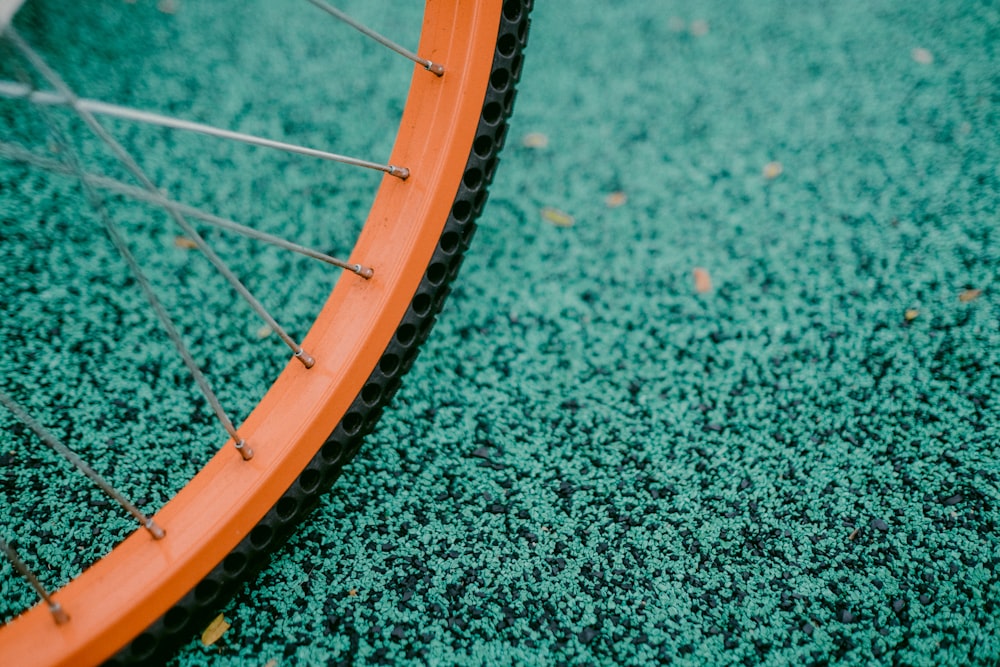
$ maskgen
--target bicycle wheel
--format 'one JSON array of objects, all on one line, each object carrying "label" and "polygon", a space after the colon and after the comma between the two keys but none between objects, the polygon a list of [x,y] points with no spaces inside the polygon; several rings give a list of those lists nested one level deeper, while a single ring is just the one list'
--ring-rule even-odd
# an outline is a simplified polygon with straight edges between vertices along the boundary
[{"label": "bicycle wheel", "polygon": [[53,595],[72,620],[58,625],[41,602],[0,628],[0,663],[15,665],[149,662],[168,656],[175,643],[199,632],[241,581],[252,575],[341,473],[396,391],[442,305],[472,235],[496,167],[521,68],[521,53],[526,41],[531,0],[431,0],[424,7],[418,54],[444,66],[443,77],[416,65],[389,164],[406,166],[409,176],[384,175],[349,262],[375,270],[368,280],[347,272],[337,282],[301,344],[315,360],[311,368],[291,360],[239,428],[239,435],[254,452],[248,461],[228,442],[154,517],[168,534],[159,541],[139,530]]}]

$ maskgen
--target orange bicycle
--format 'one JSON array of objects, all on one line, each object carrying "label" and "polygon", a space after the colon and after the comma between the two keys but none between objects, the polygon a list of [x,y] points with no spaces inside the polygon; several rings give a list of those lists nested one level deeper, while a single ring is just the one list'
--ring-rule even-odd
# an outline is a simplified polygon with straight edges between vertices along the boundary
[{"label": "orange bicycle", "polygon": [[[9,198],[39,177],[63,179],[83,191],[131,273],[127,283],[143,293],[214,410],[229,438],[166,503],[147,514],[118,491],[113,479],[130,477],[125,465],[110,465],[107,481],[54,433],[51,415],[33,416],[25,387],[1,386],[8,428],[4,450],[43,443],[64,455],[111,494],[141,524],[111,550],[53,593],[42,583],[32,550],[18,549],[19,537],[8,532],[1,545],[42,598],[34,607],[8,618],[0,630],[0,665],[71,665],[142,662],[165,658],[176,644],[201,630],[241,581],[252,575],[337,478],[396,391],[440,309],[484,205],[513,104],[529,22],[530,0],[428,0],[423,9],[418,47],[412,53],[320,0],[286,9],[313,12],[306,21],[321,23],[329,13],[415,63],[388,161],[371,162],[252,133],[224,130],[184,118],[90,99],[74,77],[57,69],[35,42],[81,26],[28,30],[9,20],[20,2],[0,1],[6,81],[0,81],[9,127],[0,149],[8,169],[0,174],[0,193]],[[159,137],[186,130],[348,163],[377,172],[376,192],[346,260],[206,212],[168,195],[121,138],[122,119],[171,128]],[[288,344],[292,356],[240,424],[232,418],[211,386],[212,376],[184,341],[198,335],[172,322],[174,304],[159,296],[113,205],[125,196],[152,204],[177,230],[178,243],[202,250],[231,287],[264,319],[264,332],[274,332]],[[310,326],[300,341],[278,324],[238,270],[229,269],[200,228],[211,224],[345,268],[329,295],[316,303]],[[52,119],[55,113],[69,114],[71,129],[89,136],[106,151],[101,158]],[[44,127],[48,153],[18,140],[23,127]],[[21,11],[41,17],[56,3],[30,0]],[[121,178],[90,170],[94,162],[122,174]],[[0,247],[13,243],[20,232],[8,227]],[[114,12],[153,10],[117,2]],[[356,62],[333,65],[356,77]],[[323,207],[316,186],[305,197]],[[160,13],[188,8],[166,2]],[[290,182],[298,172],[298,162],[287,168]],[[312,115],[298,120],[314,126]]]}]

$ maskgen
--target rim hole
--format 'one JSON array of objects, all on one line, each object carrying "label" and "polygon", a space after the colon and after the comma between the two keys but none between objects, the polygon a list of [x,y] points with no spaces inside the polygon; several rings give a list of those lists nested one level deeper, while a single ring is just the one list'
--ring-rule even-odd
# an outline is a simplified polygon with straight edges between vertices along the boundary
[{"label": "rim hole", "polygon": [[300,507],[298,501],[293,498],[285,496],[281,498],[278,502],[275,508],[277,514],[282,521],[287,521],[294,517]]},{"label": "rim hole", "polygon": [[414,341],[416,334],[416,328],[411,324],[403,324],[398,328],[396,335],[397,341],[404,347],[409,347]]},{"label": "rim hole", "polygon": [[500,120],[502,113],[502,106],[496,102],[491,102],[484,107],[483,112],[483,118],[487,124],[495,124]]},{"label": "rim hole", "polygon": [[357,412],[350,412],[342,419],[342,425],[345,431],[349,436],[353,436],[357,434],[360,428],[363,419],[361,414]]},{"label": "rim hole", "polygon": [[504,4],[503,13],[505,18],[512,22],[516,22],[519,20],[521,13],[521,3],[515,0],[512,0]]},{"label": "rim hole", "polygon": [[299,482],[299,486],[303,493],[308,494],[314,493],[318,488],[321,477],[320,472],[312,468],[308,468],[300,475]]},{"label": "rim hole", "polygon": [[219,591],[220,586],[215,580],[209,579],[205,579],[196,586],[194,592],[195,601],[201,604],[205,604],[215,599]]},{"label": "rim hole", "polygon": [[379,363],[379,368],[385,376],[393,376],[398,370],[400,361],[398,356],[390,353],[383,356]]},{"label": "rim hole", "polygon": [[273,536],[273,531],[271,527],[265,524],[260,524],[253,529],[250,534],[250,541],[252,546],[257,549],[264,549],[269,545]]},{"label": "rim hole", "polygon": [[476,139],[473,145],[473,149],[477,156],[485,159],[490,155],[493,149],[493,139],[487,135],[482,135]]},{"label": "rim hole", "polygon": [[445,277],[447,272],[447,268],[445,264],[439,263],[434,263],[427,269],[427,279],[431,284],[436,286],[441,284]]},{"label": "rim hole", "polygon": [[431,297],[425,293],[420,293],[415,296],[412,303],[412,307],[416,315],[423,317],[427,315],[431,306]]},{"label": "rim hole", "polygon": [[454,232],[446,232],[440,239],[439,246],[444,253],[451,254],[458,248],[460,236]]},{"label": "rim hole", "polygon": [[452,214],[455,219],[460,222],[465,222],[468,220],[471,213],[471,204],[466,200],[460,200],[455,202],[452,210]]},{"label": "rim hole", "polygon": [[171,632],[175,632],[183,627],[189,618],[189,614],[187,608],[176,606],[168,610],[164,617],[164,624],[167,630]]},{"label": "rim hole", "polygon": [[503,92],[509,84],[510,78],[510,73],[505,69],[497,69],[491,76],[491,85],[498,91]]},{"label": "rim hole", "polygon": [[233,552],[226,557],[223,562],[223,568],[230,576],[236,576],[240,574],[246,566],[247,558],[243,553]]},{"label": "rim hole", "polygon": [[510,57],[516,50],[518,39],[512,34],[508,33],[499,38],[497,44],[497,50],[505,57]]},{"label": "rim hole", "polygon": [[375,383],[368,383],[362,390],[361,397],[364,402],[369,405],[373,405],[378,402],[382,392],[381,387]]},{"label": "rim hole", "polygon": [[134,639],[131,645],[132,650],[136,657],[140,659],[148,659],[153,653],[157,646],[157,641],[155,637],[149,633],[143,633]]},{"label": "rim hole", "polygon": [[465,172],[463,179],[463,181],[468,189],[473,190],[478,188],[482,185],[483,175],[481,170],[473,168]]},{"label": "rim hole", "polygon": [[[328,465],[332,465],[339,461],[342,455],[343,450],[339,442],[329,441],[322,447],[321,451],[324,462]],[[346,416],[344,422],[346,431],[346,423],[347,419]]]}]

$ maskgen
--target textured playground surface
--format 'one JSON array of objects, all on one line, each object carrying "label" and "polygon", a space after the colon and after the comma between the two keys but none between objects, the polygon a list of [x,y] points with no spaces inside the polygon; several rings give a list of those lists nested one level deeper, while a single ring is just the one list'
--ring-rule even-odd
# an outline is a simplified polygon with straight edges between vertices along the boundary
[{"label": "textured playground surface", "polygon": [[986,1],[848,0],[844,2],[623,1],[538,3],[509,142],[478,235],[442,317],[382,423],[336,487],[264,571],[223,610],[230,628],[209,647],[195,639],[175,658],[176,665],[467,664],[811,664],[996,665],[1000,659],[1000,402],[1000,68],[1000,5]]}]

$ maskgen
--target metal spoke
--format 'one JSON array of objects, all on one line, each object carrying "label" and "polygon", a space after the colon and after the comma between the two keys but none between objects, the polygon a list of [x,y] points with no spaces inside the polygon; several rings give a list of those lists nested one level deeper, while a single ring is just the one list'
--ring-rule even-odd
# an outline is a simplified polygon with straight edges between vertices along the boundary
[{"label": "metal spoke", "polygon": [[423,58],[362,24],[340,10],[321,0],[307,0],[312,4],[382,45],[422,66],[427,70],[439,77],[446,72],[442,65]]},{"label": "metal spoke", "polygon": [[[201,210],[195,207],[168,199],[158,192],[154,193],[122,182],[116,179],[85,172],[83,178],[94,187],[111,191],[142,201],[175,208],[183,214],[203,221],[219,228],[226,229],[250,238],[321,261],[355,273],[366,279],[371,278],[375,271],[370,267],[355,263],[350,263],[318,251],[222,217]],[[26,163],[51,172],[74,175],[72,168],[59,161],[36,154],[22,146],[6,142],[0,142],[0,156],[9,160]]]},{"label": "metal spoke", "polygon": [[37,105],[71,106],[78,111],[130,120],[169,128],[189,131],[263,147],[272,148],[360,167],[381,171],[404,180],[409,177],[409,170],[405,167],[383,164],[303,146],[234,131],[160,114],[75,96],[63,92],[39,91],[26,84],[0,80],[0,96],[12,99],[25,99]]},{"label": "metal spoke", "polygon": [[[182,339],[178,330],[157,296],[135,257],[127,247],[125,239],[112,220],[92,187],[81,176],[81,181],[92,206],[98,212],[105,230],[119,254],[124,260],[137,283],[187,368],[225,430],[233,440],[242,457],[247,461],[252,457],[253,452],[238,433],[233,423]],[[68,145],[62,146],[68,153]]]},{"label": "metal spoke", "polygon": [[[192,355],[184,343],[175,325],[160,301],[136,259],[129,249],[123,236],[117,228],[94,189],[87,181],[78,159],[58,127],[43,110],[40,114],[48,125],[53,139],[57,142],[70,168],[79,179],[89,203],[98,215],[112,243],[127,265],[132,275],[193,378],[223,427],[233,440],[236,448],[245,461],[253,457],[253,450],[247,446],[245,440],[240,436]],[[6,34],[9,38],[14,31],[8,29]]]},{"label": "metal spoke", "polygon": [[54,435],[26,412],[14,399],[5,392],[0,389],[0,401],[14,416],[31,430],[50,448],[70,463],[91,480],[104,492],[128,512],[156,539],[162,539],[165,535],[165,531],[120,492],[84,461],[78,455],[56,439]]},{"label": "metal spoke", "polygon": [[70,617],[58,602],[54,600],[32,571],[19,556],[14,548],[4,539],[0,537],[0,548],[19,574],[26,579],[42,600],[48,605],[56,624],[61,625],[69,622]]},{"label": "metal spoke", "polygon": [[[7,28],[6,35],[42,76],[66,98],[78,115],[115,155],[147,191],[158,193],[158,189],[128,152],[108,132],[89,111],[80,108],[77,103],[78,97],[73,93],[62,79],[12,28]],[[294,356],[308,369],[316,363],[312,356],[293,340],[190,224],[178,210],[168,205],[164,209],[237,292],[292,351]],[[124,245],[120,250],[128,252]]]}]

